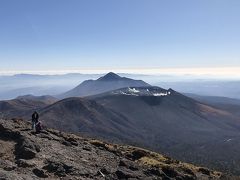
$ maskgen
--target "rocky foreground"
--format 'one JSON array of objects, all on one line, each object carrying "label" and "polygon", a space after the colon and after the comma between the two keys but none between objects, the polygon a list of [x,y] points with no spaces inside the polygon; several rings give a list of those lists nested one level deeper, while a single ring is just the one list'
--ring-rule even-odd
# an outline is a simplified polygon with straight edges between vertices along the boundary
[{"label": "rocky foreground", "polygon": [[139,148],[128,146],[115,145],[96,140],[83,138],[73,134],[69,134],[51,129],[47,129],[37,134],[30,129],[31,125],[27,122],[20,120],[0,120],[0,179],[18,180],[39,179],[43,178],[48,179],[104,179],[147,179],[162,179],[167,180],[174,179],[183,180],[206,179],[239,179],[239,178],[226,175],[222,173],[210,170],[206,168],[194,166],[190,164],[180,162],[159,154]]}]

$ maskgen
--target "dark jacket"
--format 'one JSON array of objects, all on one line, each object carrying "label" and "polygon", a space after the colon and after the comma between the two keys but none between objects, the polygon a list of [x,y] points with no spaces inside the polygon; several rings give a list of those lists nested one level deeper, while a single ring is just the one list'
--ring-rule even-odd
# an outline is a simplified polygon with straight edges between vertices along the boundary
[{"label": "dark jacket", "polygon": [[32,115],[32,121],[34,122],[38,122],[39,116],[40,115],[36,112],[35,111]]}]

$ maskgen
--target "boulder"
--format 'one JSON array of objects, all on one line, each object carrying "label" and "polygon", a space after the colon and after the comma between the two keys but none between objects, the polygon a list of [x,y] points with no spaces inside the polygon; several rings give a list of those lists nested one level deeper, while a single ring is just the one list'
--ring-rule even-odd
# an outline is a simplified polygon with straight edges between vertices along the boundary
[{"label": "boulder", "polygon": [[49,176],[47,175],[46,175],[44,171],[40,169],[36,168],[35,169],[34,168],[32,172],[37,176],[41,178],[46,178]]},{"label": "boulder", "polygon": [[39,145],[35,144],[35,142],[31,141],[31,140],[24,137],[20,137],[18,141],[18,145],[17,143],[15,152],[17,159],[31,159],[35,158],[35,157],[38,151],[39,152],[40,152],[40,148]]},{"label": "boulder", "polygon": [[62,162],[57,162],[52,160],[48,160],[47,163],[47,165],[42,168],[48,171],[48,172],[53,173],[58,176],[60,177],[64,177],[67,176],[65,175],[70,173],[73,172],[74,169],[73,166],[68,165]]}]

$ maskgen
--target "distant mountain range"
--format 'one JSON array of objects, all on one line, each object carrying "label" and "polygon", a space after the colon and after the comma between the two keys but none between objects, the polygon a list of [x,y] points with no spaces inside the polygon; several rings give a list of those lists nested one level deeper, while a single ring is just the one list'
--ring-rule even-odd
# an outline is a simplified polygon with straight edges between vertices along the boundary
[{"label": "distant mountain range", "polygon": [[24,118],[29,119],[31,118],[31,114],[34,110],[38,110],[47,106],[57,101],[57,99],[51,96],[40,96],[27,95],[23,96],[20,96],[15,99],[10,100],[0,101],[0,116],[7,118]]},{"label": "distant mountain range", "polygon": [[[86,80],[91,79],[95,80],[104,75],[102,74],[90,74],[70,73],[72,74],[52,75],[44,75],[24,74],[10,75],[6,76],[0,75],[0,82],[1,86],[0,91],[0,100],[9,100],[21,95],[32,94],[36,96],[49,95],[55,96],[66,92],[72,89],[81,83]],[[159,86],[166,89],[171,88],[179,92],[184,93],[190,93],[202,95],[207,96],[222,96],[227,97],[236,98],[240,99],[240,85],[239,80],[230,80],[212,79],[206,76],[202,77],[188,75],[184,76],[158,75],[134,74],[125,74],[121,73],[117,75],[134,79],[140,79],[155,86]]]},{"label": "distant mountain range", "polygon": [[36,96],[49,95],[55,95],[66,92],[67,90],[71,89],[81,82],[82,82],[87,79],[93,78],[94,79],[98,78],[102,75],[98,74],[79,74],[75,74],[53,75],[45,75],[23,74],[19,74],[11,76],[0,76],[0,82],[1,86],[0,91],[0,99],[3,100],[7,100],[15,98],[18,96],[29,94],[32,94]]},{"label": "distant mountain range", "polygon": [[102,93],[108,91],[117,89],[131,86],[135,87],[139,87],[150,86],[149,84],[141,80],[135,80],[128,78],[124,77],[120,77],[120,76],[114,73],[111,72],[96,80],[88,80],[83,82],[79,85],[73,89],[69,91],[58,96],[58,97],[62,98],[73,97],[81,97],[94,95]]},{"label": "distant mountain range", "polygon": [[168,88],[170,87],[175,90],[179,92],[191,94],[195,94],[203,96],[213,96],[226,97],[236,99],[240,99],[240,81],[238,80],[231,80],[203,79],[193,79],[195,80],[191,80],[183,81],[185,80],[173,81],[166,81],[160,80],[156,83],[153,83],[156,85],[164,88]]},{"label": "distant mountain range", "polygon": [[208,104],[212,106],[216,107],[220,109],[228,111],[240,117],[240,99],[235,99],[226,97],[212,96],[204,96],[193,94],[186,93],[186,96],[190,97],[194,99],[203,103]]},{"label": "distant mountain range", "polygon": [[2,101],[0,104],[0,111],[6,114],[8,118],[15,117],[21,117],[25,119],[29,119],[33,110],[38,110],[40,113],[40,118],[47,126],[60,129],[60,130],[78,133],[88,136],[101,138],[106,140],[145,147],[171,156],[180,160],[194,163],[227,172],[231,172],[236,174],[240,174],[239,168],[240,164],[234,160],[240,158],[238,151],[240,148],[240,117],[228,110],[197,100],[188,97],[171,89],[164,89],[159,87],[151,86],[145,82],[121,77],[113,73],[110,73],[98,79],[87,81],[81,84],[73,90],[63,95],[70,96],[70,94],[77,96],[88,96],[83,98],[77,97],[66,98],[60,101],[50,96],[41,97],[29,96],[20,97],[10,101]]}]

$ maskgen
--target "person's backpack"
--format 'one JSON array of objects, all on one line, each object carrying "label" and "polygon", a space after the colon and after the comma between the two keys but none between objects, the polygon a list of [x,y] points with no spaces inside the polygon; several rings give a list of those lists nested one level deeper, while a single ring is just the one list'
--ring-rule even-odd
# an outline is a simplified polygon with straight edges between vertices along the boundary
[{"label": "person's backpack", "polygon": [[42,127],[42,123],[39,121],[38,121],[35,126],[36,132],[40,132],[43,128]]}]

